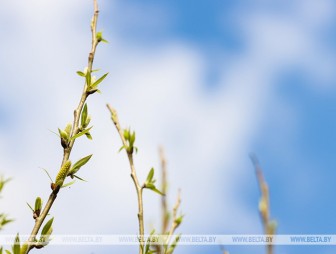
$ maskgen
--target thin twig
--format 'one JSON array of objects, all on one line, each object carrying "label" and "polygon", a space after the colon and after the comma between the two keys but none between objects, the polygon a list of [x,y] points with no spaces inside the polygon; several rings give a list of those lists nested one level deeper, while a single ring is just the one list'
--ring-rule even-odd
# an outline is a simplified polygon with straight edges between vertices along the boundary
[{"label": "thin twig", "polygon": [[[161,180],[162,182],[161,187],[161,191],[166,194],[167,192],[168,183],[167,180],[167,163],[163,147],[161,147],[160,146],[159,151],[161,166]],[[166,233],[168,228],[169,218],[169,213],[168,208],[166,195],[161,195],[161,203],[162,223],[162,234]]]},{"label": "thin twig", "polygon": [[[270,221],[270,211],[269,190],[268,185],[264,178],[263,173],[257,158],[253,153],[250,157],[255,168],[255,171],[261,195],[259,205],[259,211],[264,229],[264,233],[267,235],[274,235],[275,233],[275,226],[276,228],[275,221]],[[273,252],[273,247],[272,243],[271,243],[266,246],[268,254],[272,254]]]},{"label": "thin twig", "polygon": [[170,241],[172,236],[177,228],[180,224],[180,222],[178,222],[177,212],[180,206],[181,202],[181,192],[179,189],[176,202],[173,208],[173,216],[171,225],[167,238],[165,246],[166,245],[167,247]]},{"label": "thin twig", "polygon": [[[143,186],[140,185],[137,177],[133,159],[133,152],[128,152],[126,148],[125,150],[129,161],[131,172],[131,177],[134,183],[135,188],[137,193],[138,205],[138,213],[139,231],[140,245],[139,250],[139,254],[143,254],[144,246],[144,225],[143,204],[143,195],[142,197]],[[107,103],[107,107],[111,114],[112,119],[121,139],[122,143],[124,147],[127,147],[127,143],[124,137],[124,134],[119,121],[117,111],[108,104]]]},{"label": "thin twig", "polygon": [[[74,111],[74,118],[72,128],[70,135],[70,142],[63,150],[63,157],[61,165],[61,168],[69,158],[76,139],[71,140],[71,136],[72,137],[80,131],[79,126],[80,116],[84,105],[89,95],[87,91],[87,85],[85,82],[84,88],[79,103],[77,107]],[[36,218],[34,226],[27,243],[28,247],[27,254],[32,249],[37,246],[35,242],[36,237],[55,200],[56,200],[59,189],[58,187],[57,189],[52,191],[47,202],[42,211],[39,217]],[[92,46],[89,54],[88,61],[88,68],[87,72],[90,73],[92,72],[92,67],[97,45],[99,43],[96,37],[96,31],[98,16],[99,11],[98,8],[97,0],[93,0],[94,4],[94,14],[91,22],[92,40]]]}]

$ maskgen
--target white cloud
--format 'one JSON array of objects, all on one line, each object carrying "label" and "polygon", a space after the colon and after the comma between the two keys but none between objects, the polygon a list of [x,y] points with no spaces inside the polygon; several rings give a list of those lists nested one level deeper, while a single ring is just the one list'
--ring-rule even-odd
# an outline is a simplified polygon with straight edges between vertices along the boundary
[{"label": "white cloud", "polygon": [[[280,64],[299,60],[316,47],[310,43],[312,33],[289,20],[275,20],[265,14],[248,20],[245,26],[250,47],[248,54],[238,58],[229,66],[222,78],[222,86],[215,95],[205,96],[201,88],[205,69],[203,56],[194,48],[180,41],[168,41],[165,45],[151,49],[139,49],[122,40],[114,30],[110,45],[102,45],[97,54],[97,66],[110,71],[109,77],[102,87],[103,94],[89,98],[89,110],[93,117],[94,128],[93,132],[94,142],[80,140],[74,149],[73,160],[90,153],[95,154],[91,162],[80,174],[90,182],[77,184],[70,189],[61,192],[51,213],[55,216],[55,233],[136,233],[137,229],[135,192],[129,174],[128,164],[124,154],[116,154],[121,144],[104,104],[109,102],[118,109],[122,123],[136,130],[140,153],[135,157],[140,179],[144,179],[150,167],[158,165],[157,147],[160,143],[166,147],[171,185],[170,204],[174,202],[175,190],[181,186],[183,197],[182,209],[186,215],[184,229],[192,233],[212,233],[209,228],[217,230],[222,226],[222,232],[249,232],[260,229],[257,214],[248,210],[235,193],[250,178],[254,181],[252,172],[246,173],[247,161],[246,157],[250,142],[264,115],[265,110],[276,96],[270,83],[272,74]],[[16,178],[8,187],[5,199],[1,201],[7,211],[17,219],[16,223],[9,226],[5,232],[29,232],[33,222],[25,205],[26,201],[33,202],[36,195],[43,195],[45,201],[49,192],[48,179],[38,167],[47,167],[55,176],[61,157],[61,147],[56,137],[47,130],[65,126],[72,116],[72,111],[78,100],[82,82],[74,73],[85,63],[89,40],[88,29],[79,30],[68,21],[74,19],[74,13],[89,12],[90,5],[83,6],[78,2],[58,1],[48,5],[39,1],[27,2],[5,2],[7,11],[0,19],[15,28],[19,41],[14,44],[12,37],[5,37],[3,42],[8,51],[0,53],[7,56],[7,61],[3,62],[6,82],[12,84],[4,90],[8,100],[13,100],[17,108],[9,108],[16,113],[14,130],[10,134],[0,133],[1,168],[8,175],[12,175]],[[145,192],[146,222],[158,222],[159,197],[154,193]],[[87,18],[76,16],[84,22],[81,26],[88,25]],[[311,54],[311,64],[316,65],[314,61],[316,54]]]}]

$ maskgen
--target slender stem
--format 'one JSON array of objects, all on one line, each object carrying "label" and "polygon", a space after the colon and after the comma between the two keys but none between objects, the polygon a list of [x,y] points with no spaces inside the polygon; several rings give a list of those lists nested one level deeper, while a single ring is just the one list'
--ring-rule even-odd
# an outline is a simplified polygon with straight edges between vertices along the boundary
[{"label": "slender stem", "polygon": [[[55,200],[56,200],[59,189],[57,189],[52,191],[47,202],[42,211],[39,217],[35,219],[35,224],[29,238],[27,243],[28,247],[27,254],[32,249],[37,246],[35,242],[36,237]],[[94,4],[94,14],[91,23],[92,40],[92,44],[88,59],[88,72],[91,73],[95,54],[97,46],[99,42],[96,38],[96,31],[98,16],[99,11],[98,8],[97,0],[93,0]],[[89,94],[87,91],[87,84],[85,83],[84,87],[79,103],[77,107],[74,111],[74,115],[73,126],[70,135],[71,138],[79,132],[79,126],[80,116],[87,98],[88,98]],[[63,157],[62,161],[61,166],[69,159],[71,152],[75,142],[75,138],[69,142],[69,144],[64,149],[63,153]]]},{"label": "slender stem", "polygon": [[177,212],[181,203],[181,193],[179,189],[177,199],[175,204],[173,208],[173,215],[172,222],[168,235],[165,246],[169,246],[168,245],[170,241],[172,236],[179,225],[176,220],[177,220]]},{"label": "slender stem", "polygon": [[[161,188],[162,192],[166,194],[167,192],[167,184],[168,186],[167,179],[167,163],[163,148],[161,146],[159,149],[160,160],[161,162],[161,178],[162,183]],[[169,219],[168,216],[168,208],[166,195],[161,195],[161,206],[162,226],[162,234],[163,234],[167,231]]]},{"label": "slender stem", "polygon": [[[253,163],[255,168],[255,172],[260,190],[261,196],[260,200],[259,209],[260,214],[262,223],[264,228],[264,234],[268,235],[272,235],[275,234],[275,230],[274,225],[271,224],[270,215],[270,207],[269,194],[269,190],[268,185],[264,178],[263,173],[256,156],[255,155],[251,155],[251,159]],[[267,254],[272,254],[273,252],[273,247],[272,243],[271,243],[266,246]]]},{"label": "slender stem", "polygon": [[[133,159],[133,153],[129,152],[125,149],[126,151],[130,166],[131,172],[131,177],[134,183],[137,194],[138,204],[138,211],[139,233],[140,243],[139,250],[139,254],[143,254],[144,246],[144,224],[143,203],[143,198],[142,193],[143,187],[140,185],[137,177]],[[117,111],[108,104],[107,103],[107,107],[111,114],[112,119],[114,124],[115,125],[121,139],[122,143],[124,147],[127,147],[127,143],[124,137],[122,127],[121,129],[120,123],[118,117]]]}]

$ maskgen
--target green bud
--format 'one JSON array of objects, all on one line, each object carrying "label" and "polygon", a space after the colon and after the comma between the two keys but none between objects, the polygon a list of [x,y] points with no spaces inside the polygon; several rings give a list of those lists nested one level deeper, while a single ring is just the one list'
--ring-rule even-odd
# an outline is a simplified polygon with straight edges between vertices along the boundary
[{"label": "green bud", "polygon": [[81,124],[82,128],[86,129],[84,128],[87,127],[88,124],[86,125],[88,114],[87,104],[85,104],[82,111],[81,118]]},{"label": "green bud", "polygon": [[128,141],[130,137],[130,131],[127,129],[125,129],[123,134],[126,141]]},{"label": "green bud", "polygon": [[40,197],[37,197],[35,201],[35,211],[40,210],[41,210],[42,206],[42,201]]},{"label": "green bud", "polygon": [[69,137],[71,132],[72,126],[72,124],[70,123],[68,123],[64,130],[64,131],[67,135]]},{"label": "green bud", "polygon": [[267,214],[268,210],[268,208],[266,200],[263,198],[261,198],[259,202],[259,211],[263,216]]},{"label": "green bud", "polygon": [[184,216],[182,214],[180,217],[176,218],[174,222],[176,223],[176,227],[178,227],[182,222]]},{"label": "green bud", "polygon": [[26,254],[28,249],[28,244],[26,243],[21,246],[20,254]]},{"label": "green bud", "polygon": [[12,247],[13,254],[20,254],[20,243],[19,234],[17,234],[14,241],[14,245]]}]

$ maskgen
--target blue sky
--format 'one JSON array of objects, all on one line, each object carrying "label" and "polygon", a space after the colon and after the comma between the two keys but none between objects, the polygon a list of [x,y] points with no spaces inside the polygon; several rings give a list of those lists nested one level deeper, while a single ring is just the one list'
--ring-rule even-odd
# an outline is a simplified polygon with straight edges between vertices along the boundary
[{"label": "blue sky", "polygon": [[[125,126],[131,126],[137,130],[140,152],[136,158],[140,178],[144,178],[151,166],[158,167],[157,148],[160,143],[165,146],[169,163],[170,194],[169,199],[172,205],[177,188],[182,188],[182,211],[187,215],[180,232],[190,234],[257,234],[262,232],[257,209],[259,191],[248,155],[251,151],[257,153],[270,187],[272,215],[279,222],[278,234],[333,234],[336,228],[334,217],[336,207],[333,203],[336,142],[336,107],[335,44],[336,6],[333,0],[284,0],[189,1],[116,0],[100,2],[100,15],[99,26],[110,43],[98,48],[95,67],[111,72],[99,95],[89,99],[89,107],[94,123],[93,142],[80,141],[74,149],[73,160],[90,153],[94,154],[90,167],[81,174],[90,182],[78,184],[61,194],[53,211],[55,218],[55,233],[137,233],[135,194],[129,177],[126,157],[116,152],[121,146],[104,105],[108,101],[117,108]],[[91,2],[61,0],[56,2],[14,0],[3,4],[0,10],[0,27],[5,35],[1,42],[0,59],[2,81],[0,99],[0,172],[14,178],[1,201],[5,210],[18,220],[7,228],[4,233],[29,232],[32,225],[31,215],[25,205],[26,200],[32,202],[37,194],[47,198],[48,180],[39,168],[47,168],[55,174],[61,158],[61,150],[56,137],[50,131],[66,125],[77,102],[82,83],[74,72],[84,68],[90,41],[88,22],[91,17]],[[158,223],[159,199],[150,193],[145,193],[146,225]],[[279,246],[276,253],[331,253],[335,247]],[[83,201],[83,196],[90,202],[94,201],[105,209],[98,209],[96,222],[85,225],[78,218],[79,211],[83,219],[93,216]],[[176,253],[220,253],[217,247],[181,247]],[[260,253],[261,247],[229,247],[230,253]],[[97,248],[94,253],[109,253],[106,248]],[[40,253],[59,252],[51,247]],[[73,249],[74,253],[83,253],[82,249]],[[77,200],[76,207],[71,206]]]}]

